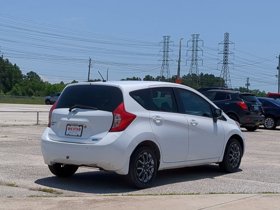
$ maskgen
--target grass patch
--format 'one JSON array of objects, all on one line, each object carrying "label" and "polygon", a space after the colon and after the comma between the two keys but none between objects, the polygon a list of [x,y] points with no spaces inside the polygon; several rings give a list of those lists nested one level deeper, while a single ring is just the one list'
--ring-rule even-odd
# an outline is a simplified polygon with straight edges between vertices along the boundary
[{"label": "grass patch", "polygon": [[20,96],[16,96],[4,95],[0,95],[0,103],[4,103],[21,104],[44,104],[44,97],[36,97]]},{"label": "grass patch", "polygon": [[63,193],[58,191],[51,188],[30,188],[30,190],[35,191],[43,192],[57,195],[63,194]]}]

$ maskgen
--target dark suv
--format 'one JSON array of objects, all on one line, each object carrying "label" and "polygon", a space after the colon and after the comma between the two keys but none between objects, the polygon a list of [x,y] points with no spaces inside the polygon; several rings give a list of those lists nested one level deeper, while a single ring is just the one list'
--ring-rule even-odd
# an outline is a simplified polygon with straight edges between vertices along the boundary
[{"label": "dark suv", "polygon": [[249,131],[255,131],[259,126],[259,125],[263,123],[264,117],[262,114],[262,107],[256,96],[252,94],[248,93],[241,93],[237,91],[225,89],[211,89],[205,90],[199,90],[211,100],[227,114],[231,118],[240,123],[241,127],[245,128]]},{"label": "dark suv", "polygon": [[264,122],[263,124],[265,128],[270,129],[275,129],[277,125],[278,127],[280,124],[280,102],[277,100],[272,98],[260,97],[258,99],[262,104],[264,112],[265,118]]}]

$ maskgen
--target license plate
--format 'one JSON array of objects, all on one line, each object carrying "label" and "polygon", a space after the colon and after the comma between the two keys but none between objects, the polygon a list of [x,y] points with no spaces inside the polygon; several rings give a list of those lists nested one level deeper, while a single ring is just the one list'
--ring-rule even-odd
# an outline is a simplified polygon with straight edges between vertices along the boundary
[{"label": "license plate", "polygon": [[259,106],[253,106],[254,110],[255,111],[259,111]]},{"label": "license plate", "polygon": [[67,124],[65,134],[66,136],[70,136],[81,137],[82,135],[83,130],[83,126],[81,125],[75,125]]}]

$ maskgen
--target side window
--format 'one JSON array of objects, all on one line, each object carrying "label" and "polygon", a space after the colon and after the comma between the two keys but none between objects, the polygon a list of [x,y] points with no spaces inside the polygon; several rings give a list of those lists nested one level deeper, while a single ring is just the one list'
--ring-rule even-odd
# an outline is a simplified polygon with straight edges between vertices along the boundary
[{"label": "side window", "polygon": [[266,107],[267,107],[271,106],[269,102],[265,101],[261,101],[262,105]]},{"label": "side window", "polygon": [[166,88],[162,87],[164,88],[153,88],[135,91],[131,92],[130,95],[142,106],[146,109],[149,110],[154,111],[173,112],[177,112],[177,107],[174,96],[172,88]]},{"label": "side window", "polygon": [[206,91],[201,93],[203,94],[208,98],[213,101],[215,99],[216,93],[217,92],[211,91]]},{"label": "side window", "polygon": [[223,100],[229,100],[230,98],[229,94],[227,93],[221,92],[217,92],[214,100],[216,101]]},{"label": "side window", "polygon": [[204,99],[198,95],[190,91],[182,89],[176,89],[176,92],[179,102],[180,100],[179,111],[182,113],[199,116],[207,117],[212,118],[212,112],[211,105]]}]

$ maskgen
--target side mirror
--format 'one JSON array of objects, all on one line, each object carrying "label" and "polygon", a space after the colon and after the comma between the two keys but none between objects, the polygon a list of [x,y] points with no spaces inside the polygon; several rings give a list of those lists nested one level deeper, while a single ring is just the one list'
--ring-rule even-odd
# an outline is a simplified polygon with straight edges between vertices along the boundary
[{"label": "side mirror", "polygon": [[216,109],[215,107],[213,115],[214,122],[217,122],[218,119],[222,117],[222,110],[220,109]]}]

